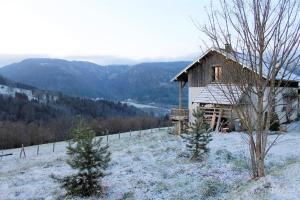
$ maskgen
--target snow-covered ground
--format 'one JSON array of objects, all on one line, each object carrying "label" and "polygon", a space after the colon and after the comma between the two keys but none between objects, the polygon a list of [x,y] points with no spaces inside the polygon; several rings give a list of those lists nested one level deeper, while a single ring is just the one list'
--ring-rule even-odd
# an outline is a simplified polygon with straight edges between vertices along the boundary
[{"label": "snow-covered ground", "polygon": [[[218,133],[213,133],[213,140],[210,145],[211,150],[210,155],[205,163],[191,162],[185,155],[185,144],[180,137],[169,135],[167,131],[145,132],[140,136],[136,132],[129,138],[129,133],[121,134],[121,139],[116,135],[109,138],[110,150],[112,154],[112,160],[107,172],[112,173],[103,179],[106,190],[106,195],[104,199],[230,199],[252,200],[259,199],[272,199],[276,200],[289,199],[295,200],[300,198],[300,123],[294,123],[289,127],[289,131],[280,139],[278,144],[272,149],[266,161],[268,176],[257,181],[250,180],[246,156],[247,148],[241,133],[222,134]],[[64,161],[68,158],[65,153],[66,142],[56,143],[54,154],[52,150],[52,144],[40,145],[40,156],[36,155],[37,146],[25,147],[27,158],[19,158],[20,149],[7,150],[3,153],[13,153],[13,156],[5,157],[0,161],[0,200],[13,199],[57,199],[64,194],[64,190],[50,178],[50,175],[63,176],[73,172]],[[102,141],[106,142],[106,138]]]}]

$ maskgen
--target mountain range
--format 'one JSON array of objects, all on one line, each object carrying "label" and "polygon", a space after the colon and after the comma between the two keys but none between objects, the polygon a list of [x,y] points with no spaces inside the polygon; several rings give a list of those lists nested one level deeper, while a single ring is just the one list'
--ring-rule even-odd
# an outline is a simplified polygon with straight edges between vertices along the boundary
[{"label": "mountain range", "polygon": [[[58,91],[68,95],[92,98],[101,98],[111,100],[123,101],[129,99],[142,103],[152,103],[166,105],[176,105],[178,101],[178,85],[170,82],[170,79],[190,62],[186,61],[166,62],[160,62],[144,63],[133,65],[112,65],[104,66],[89,62],[83,61],[69,61],[61,59],[39,58],[27,59],[20,62],[11,64],[0,68],[0,74],[9,79],[44,90]],[[185,92],[184,100],[187,101],[187,92]]]}]

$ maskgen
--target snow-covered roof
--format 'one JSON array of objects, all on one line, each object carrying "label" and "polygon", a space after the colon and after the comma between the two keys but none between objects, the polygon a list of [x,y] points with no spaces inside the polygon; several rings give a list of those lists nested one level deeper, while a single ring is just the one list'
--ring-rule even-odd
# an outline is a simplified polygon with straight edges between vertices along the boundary
[{"label": "snow-covered roof", "polygon": [[[248,55],[241,53],[235,52],[234,55],[225,53],[227,56],[227,58],[232,59],[230,60],[236,61],[242,65],[242,66],[247,68],[253,71],[257,72],[259,71],[258,68],[251,67],[250,55],[249,57]],[[276,77],[277,80],[281,80],[296,81],[300,82],[300,77],[293,73],[288,70],[287,67],[282,67],[284,68],[280,68]],[[267,62],[263,63],[263,69],[262,73],[265,78],[267,78],[270,71],[270,66],[268,62],[266,61]],[[223,53],[224,54],[224,50]],[[270,78],[270,75],[269,76]]]},{"label": "snow-covered roof", "polygon": [[[172,81],[176,81],[182,74],[187,73],[187,72],[194,64],[198,62],[209,53],[212,52],[216,52],[220,54],[221,54],[227,58],[239,63],[240,64],[244,67],[249,69],[253,71],[256,71],[251,66],[250,62],[250,58],[244,54],[235,52],[235,55],[227,53],[224,49],[223,49],[212,47],[202,54],[199,58],[194,61],[189,65],[182,70],[175,76],[170,80]],[[300,77],[295,74],[288,71],[289,70],[280,69],[280,70],[276,77],[277,80],[283,80],[296,81],[300,82]],[[265,63],[263,69],[263,75],[266,79],[268,76],[269,69],[267,63]]]},{"label": "snow-covered roof", "polygon": [[242,95],[242,93],[238,86],[237,86],[233,84],[227,85],[229,84],[208,84],[205,88],[200,88],[199,95],[197,96],[193,99],[193,103],[205,103],[214,104],[231,105],[236,104],[240,99]]}]

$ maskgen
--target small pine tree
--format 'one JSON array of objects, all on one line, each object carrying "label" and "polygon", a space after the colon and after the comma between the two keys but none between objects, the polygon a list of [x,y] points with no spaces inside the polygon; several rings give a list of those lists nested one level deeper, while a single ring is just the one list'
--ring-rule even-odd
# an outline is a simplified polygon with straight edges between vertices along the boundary
[{"label": "small pine tree", "polygon": [[105,176],[104,170],[108,167],[108,164],[110,160],[110,152],[108,152],[108,145],[104,146],[101,144],[102,138],[95,139],[95,132],[84,124],[85,123],[80,119],[77,125],[71,132],[72,138],[67,148],[67,153],[70,159],[66,162],[73,168],[79,171],[75,174],[65,177],[61,181],[63,186],[67,191],[67,195],[78,196],[89,196],[102,193],[102,189],[101,178]]},{"label": "small pine tree", "polygon": [[203,160],[206,154],[207,155],[209,151],[209,150],[208,146],[207,146],[212,139],[211,132],[210,132],[208,124],[204,121],[204,113],[199,106],[197,109],[193,110],[193,116],[195,117],[195,121],[189,126],[188,133],[182,137],[187,141],[187,142],[186,146],[189,151],[191,154],[191,160]]},{"label": "small pine tree", "polygon": [[270,120],[270,125],[269,130],[274,131],[279,131],[280,127],[280,123],[278,115],[276,112],[273,112]]}]

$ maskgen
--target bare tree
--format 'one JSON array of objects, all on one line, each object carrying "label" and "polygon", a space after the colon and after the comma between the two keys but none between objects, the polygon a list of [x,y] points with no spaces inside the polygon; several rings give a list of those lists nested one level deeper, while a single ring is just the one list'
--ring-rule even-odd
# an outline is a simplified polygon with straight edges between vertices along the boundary
[{"label": "bare tree", "polygon": [[[222,79],[218,86],[235,105],[235,111],[242,124],[246,131],[250,152],[253,178],[257,178],[265,176],[265,159],[272,146],[276,143],[277,137],[271,141],[269,137],[269,130],[272,114],[281,94],[286,88],[292,84],[297,84],[295,78],[297,77],[292,73],[299,65],[300,23],[300,4],[299,0],[220,0],[218,6],[211,5],[211,10],[208,12],[209,22],[204,26],[197,24],[199,29],[209,38],[210,44],[220,50],[226,58],[223,64]],[[222,49],[224,44],[227,44],[227,48]],[[237,62],[240,67],[233,67]],[[230,76],[224,76],[227,72]],[[233,84],[223,84],[226,83],[235,83]]]}]

